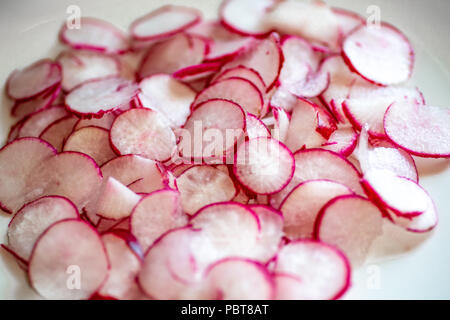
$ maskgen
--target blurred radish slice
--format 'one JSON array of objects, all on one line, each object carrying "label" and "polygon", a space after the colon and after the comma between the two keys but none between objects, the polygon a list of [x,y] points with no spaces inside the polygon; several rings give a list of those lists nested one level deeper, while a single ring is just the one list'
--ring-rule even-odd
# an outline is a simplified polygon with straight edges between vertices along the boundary
[{"label": "blurred radish slice", "polygon": [[56,196],[47,196],[36,200],[27,204],[19,210],[10,222],[8,226],[8,247],[23,260],[28,261],[35,243],[41,234],[50,226],[54,223],[61,220],[73,218],[78,218],[79,214],[76,208],[71,201],[65,198]]},{"label": "blurred radish slice", "polygon": [[84,51],[64,51],[58,56],[57,61],[61,65],[63,73],[62,82],[62,88],[66,91],[70,91],[78,85],[89,80],[109,76],[118,76],[120,72],[120,61],[112,56],[99,54],[94,52]]},{"label": "blurred radish slice", "polygon": [[248,80],[240,78],[229,78],[214,83],[201,92],[199,94],[196,98],[194,103],[194,107],[208,100],[215,99],[226,99],[234,102],[241,106],[246,112],[259,116],[261,114],[264,102],[262,94],[254,84]]},{"label": "blurred radish slice", "polygon": [[42,132],[52,123],[68,115],[67,111],[62,106],[56,106],[52,107],[38,111],[30,115],[23,123],[19,130],[18,134],[18,138],[25,137],[39,137]]},{"label": "blurred radish slice", "polygon": [[211,265],[206,271],[205,280],[207,288],[207,298],[215,300],[217,299],[224,300],[270,300],[274,298],[274,285],[272,277],[265,266],[255,261],[241,258],[226,258]]},{"label": "blurred radish slice", "polygon": [[65,44],[77,50],[84,49],[112,54],[123,53],[127,51],[129,46],[128,40],[126,34],[111,24],[105,21],[89,17],[82,17],[80,20],[80,28],[69,28],[66,22],[62,27],[60,33],[60,40]]},{"label": "blurred radish slice", "polygon": [[223,2],[219,11],[221,23],[227,28],[236,33],[243,35],[253,35],[257,36],[264,35],[271,31],[271,26],[266,25],[265,20],[265,13],[279,1],[275,0],[227,0]]},{"label": "blurred radish slice", "polygon": [[347,35],[356,28],[360,26],[365,23],[365,18],[354,12],[350,11],[340,8],[331,8],[334,14],[338,21],[340,37],[340,40],[343,40],[345,37]]},{"label": "blurred radish slice", "polygon": [[292,111],[294,107],[297,102],[297,97],[291,93],[288,89],[282,86],[278,86],[280,87],[277,87],[270,99],[270,106],[285,110],[287,112],[292,112]]},{"label": "blurred radish slice", "polygon": [[296,83],[288,85],[289,91],[293,94],[298,97],[304,97],[311,98],[316,97],[323,93],[328,87],[330,82],[330,78],[329,73],[321,69],[315,72],[310,71],[304,79]]},{"label": "blurred radish slice", "polygon": [[276,274],[281,273],[296,277],[298,278],[303,288],[303,299],[309,299],[313,300],[322,299],[337,299],[343,295],[347,290],[350,284],[350,276],[351,270],[347,258],[338,250],[325,243],[308,240],[300,240],[289,243],[280,250],[275,261],[275,270]]},{"label": "blurred radish slice", "polygon": [[384,128],[389,139],[395,143],[396,145],[414,155],[433,158],[445,157],[446,158],[450,157],[450,111],[445,108],[430,106],[425,106],[413,103],[395,103],[387,110],[384,120]]},{"label": "blurred radish slice", "polygon": [[92,126],[103,128],[109,130],[111,127],[113,122],[116,117],[115,113],[110,112],[112,113],[107,113],[103,114],[101,118],[80,119],[76,124],[74,127],[74,131],[85,127]]},{"label": "blurred radish slice", "polygon": [[69,219],[55,223],[43,233],[34,247],[29,264],[29,280],[34,289],[43,297],[49,299],[87,299],[96,292],[105,280],[108,274],[109,265],[104,246],[97,232],[89,225],[81,220],[75,219]]},{"label": "blurred radish slice", "polygon": [[276,140],[268,138],[259,137],[245,142],[239,147],[235,156],[234,171],[237,178],[245,187],[254,192],[260,194],[272,194],[278,192],[286,186],[290,181],[294,172],[295,161],[292,154],[288,148]]},{"label": "blurred radish slice", "polygon": [[36,96],[61,82],[61,68],[59,64],[47,59],[40,60],[21,70],[15,70],[9,77],[6,84],[6,90],[7,94],[11,99],[18,100],[29,99]]},{"label": "blurred radish slice", "polygon": [[245,117],[245,113],[241,107],[235,103],[230,101],[218,99],[206,101],[196,107],[187,120],[182,130],[181,141],[178,146],[183,157],[188,159],[215,158],[220,159],[243,137],[246,123]]},{"label": "blurred radish slice", "polygon": [[100,295],[113,297],[117,299],[123,299],[127,300],[140,298],[142,294],[136,282],[136,278],[141,268],[141,262],[139,258],[128,245],[124,239],[113,233],[106,233],[101,236],[110,264],[110,269],[106,280],[98,291]]},{"label": "blurred radish slice", "polygon": [[338,196],[352,194],[354,193],[347,187],[339,183],[327,180],[311,180],[301,183],[295,188],[291,192],[284,200],[280,207],[282,213],[284,218],[284,230],[286,234],[290,239],[307,238],[312,238],[314,230],[314,223],[321,208],[330,200]]},{"label": "blurred radish slice", "polygon": [[289,126],[291,119],[291,117],[284,109],[273,106],[272,108],[272,112],[275,120],[274,125],[273,134],[276,139],[283,143],[285,143],[286,140],[288,135],[289,130]]},{"label": "blurred radish slice", "polygon": [[96,127],[90,126],[92,127],[85,127],[73,132],[67,139],[65,142],[63,150],[66,151],[74,151],[83,153],[93,158],[98,165],[101,165],[110,160],[116,157],[116,156],[110,145],[109,138],[109,131],[103,128]]},{"label": "blurred radish slice", "polygon": [[390,215],[392,222],[408,231],[416,233],[421,233],[428,232],[434,229],[438,222],[438,215],[435,206],[433,202],[430,197],[427,209],[419,215],[414,216],[410,217],[402,217],[394,213]]},{"label": "blurred radish slice", "polygon": [[270,137],[271,134],[270,134],[269,130],[262,121],[252,114],[247,114],[246,119],[246,130],[247,136],[251,139],[259,137]]},{"label": "blurred radish slice", "polygon": [[175,135],[164,118],[158,112],[148,109],[139,108],[135,109],[131,109],[123,113],[116,118],[111,128],[110,133],[111,144],[115,150],[122,155],[129,154],[136,154],[154,160],[163,161],[169,159],[175,151],[176,145]]},{"label": "blurred radish slice", "polygon": [[327,142],[323,143],[321,147],[326,150],[329,150],[337,153],[345,157],[346,157],[352,154],[356,147],[358,139],[358,134],[351,128],[347,128],[343,127],[338,129],[332,133]]},{"label": "blurred radish slice", "polygon": [[165,5],[134,21],[130,27],[130,32],[133,38],[139,40],[153,40],[171,36],[188,28],[198,23],[201,19],[201,12],[193,8],[181,6]]},{"label": "blurred radish slice", "polygon": [[264,82],[258,72],[252,69],[247,68],[243,66],[237,66],[237,67],[229,69],[217,74],[217,76],[213,78],[212,83],[232,78],[240,78],[245,79],[253,83],[258,89],[262,93],[266,93],[266,86]]},{"label": "blurred radish slice", "polygon": [[170,123],[172,128],[182,126],[185,122],[190,113],[190,107],[195,98],[196,94],[190,87],[177,80],[169,75],[163,74],[157,74],[144,79],[139,84],[141,91],[138,96],[140,102],[142,106],[160,112]]},{"label": "blurred radish slice", "polygon": [[217,62],[211,62],[209,63],[203,63],[186,67],[179,70],[173,73],[174,78],[181,80],[185,82],[190,82],[198,80],[207,78],[215,74],[220,68],[222,64]]},{"label": "blurred radish slice", "polygon": [[275,284],[276,289],[275,300],[308,300],[308,292],[304,292],[303,283],[301,279],[291,274],[277,273],[273,275],[273,277]]},{"label": "blurred radish slice", "polygon": [[16,212],[24,204],[40,196],[38,196],[33,199],[28,194],[28,188],[27,186],[29,177],[41,163],[55,154],[56,150],[44,141],[36,138],[22,138],[13,141],[0,149],[0,175],[2,178],[0,181],[0,207],[5,211],[9,213]]},{"label": "blurred radish slice", "polygon": [[72,132],[75,125],[79,119],[74,116],[67,116],[55,121],[48,126],[41,134],[39,138],[46,141],[52,145],[58,152],[62,151],[64,143],[68,137]]},{"label": "blurred radish slice", "polygon": [[32,98],[23,100],[16,100],[11,110],[11,115],[20,119],[24,119],[25,117],[38,111],[40,111],[50,107],[52,104],[58,97],[61,91],[61,87],[59,83]]},{"label": "blurred radish slice", "polygon": [[314,234],[315,238],[338,247],[347,255],[354,266],[361,265],[365,260],[374,240],[378,237],[382,235],[382,227],[383,219],[380,210],[372,203],[368,200],[359,196],[351,195],[345,195],[336,198],[327,203],[322,209],[316,220]]},{"label": "blurred radish slice", "polygon": [[138,89],[137,85],[127,80],[117,77],[107,77],[99,79],[93,79],[83,83],[72,90],[66,97],[66,104],[70,111],[76,114],[84,116],[100,116],[106,112],[120,108],[129,104],[136,94]]},{"label": "blurred radish slice", "polygon": [[134,208],[131,214],[130,227],[131,225],[131,232],[138,240],[144,251],[148,249],[156,239],[169,230],[175,228],[180,227],[186,224],[187,219],[181,209],[181,199],[178,191],[167,189],[153,192],[142,198]]},{"label": "blurred radish slice", "polygon": [[406,37],[396,27],[383,23],[380,25],[364,25],[354,30],[344,39],[342,47],[344,60],[350,67],[353,70],[369,81],[383,85],[391,85],[401,83],[409,79],[413,70],[414,60],[414,53],[411,45]]},{"label": "blurred radish slice", "polygon": [[177,186],[181,196],[183,211],[189,214],[193,214],[201,208],[212,203],[219,202],[230,201],[235,195],[237,193],[232,180],[227,173],[213,167],[204,165],[202,166],[195,166],[183,172],[177,179]]}]

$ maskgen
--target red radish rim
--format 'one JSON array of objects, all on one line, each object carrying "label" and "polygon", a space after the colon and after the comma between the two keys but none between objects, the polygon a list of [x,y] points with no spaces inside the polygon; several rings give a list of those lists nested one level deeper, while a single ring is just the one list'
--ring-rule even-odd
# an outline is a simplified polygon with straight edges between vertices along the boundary
[{"label": "red radish rim", "polygon": [[62,88],[60,84],[58,83],[37,95],[37,96],[23,100],[16,100],[14,104],[11,109],[11,115],[15,117],[17,117],[17,111],[23,103],[25,103],[29,102],[34,99],[40,99],[38,98],[48,99],[44,105],[30,113],[26,115],[21,119],[23,119],[35,112],[46,109],[52,106],[52,104],[56,99],[60,93]]},{"label": "red radish rim", "polygon": [[13,257],[17,262],[22,264],[27,267],[28,267],[28,261],[27,261],[21,257],[13,250],[6,245],[4,244],[0,244],[0,247],[3,249]]}]

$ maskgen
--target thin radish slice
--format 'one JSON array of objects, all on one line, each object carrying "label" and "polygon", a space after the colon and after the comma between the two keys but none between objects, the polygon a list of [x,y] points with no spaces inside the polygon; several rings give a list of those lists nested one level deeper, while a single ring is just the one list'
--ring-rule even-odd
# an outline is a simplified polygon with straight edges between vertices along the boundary
[{"label": "thin radish slice", "polygon": [[19,130],[18,134],[18,138],[25,137],[39,137],[42,132],[52,123],[68,115],[67,111],[63,107],[59,106],[54,106],[34,113],[27,118],[22,125]]},{"label": "thin radish slice", "polygon": [[430,200],[427,209],[421,214],[417,216],[409,217],[411,218],[398,216],[394,213],[390,215],[391,218],[394,223],[408,231],[415,233],[424,233],[433,230],[436,226],[438,222],[438,216],[435,205],[431,199]]},{"label": "thin radish slice", "polygon": [[18,138],[19,132],[20,129],[26,119],[23,119],[16,122],[16,123],[12,125],[8,134],[7,138],[6,143],[9,143],[13,141]]},{"label": "thin radish slice", "polygon": [[105,21],[88,17],[82,17],[80,20],[80,28],[69,28],[68,24],[64,24],[60,32],[60,40],[65,44],[77,50],[83,49],[113,54],[126,52],[129,48],[128,40],[124,32],[121,31],[111,24]]},{"label": "thin radish slice", "polygon": [[28,261],[32,252],[33,247],[39,237],[49,226],[58,221],[71,218],[75,219],[79,217],[77,209],[71,201],[65,198],[56,196],[48,196],[36,200],[27,204],[19,210],[10,222],[8,226],[8,247],[12,250],[23,260]]},{"label": "thin radish slice", "polygon": [[341,44],[342,40],[352,31],[358,27],[359,27],[365,23],[365,18],[354,12],[346,10],[341,8],[337,8],[333,7],[332,10],[334,14],[338,21],[340,38],[339,44]]},{"label": "thin radish slice", "polygon": [[227,0],[223,2],[219,12],[221,23],[227,28],[233,32],[243,35],[252,35],[259,36],[264,35],[271,31],[271,26],[266,25],[264,17],[267,10],[273,7],[278,1],[276,0],[265,0],[261,1],[257,0]]},{"label": "thin radish slice", "polygon": [[44,141],[36,138],[22,138],[13,141],[0,149],[0,175],[2,178],[0,181],[0,207],[5,211],[9,213],[16,212],[25,203],[31,200],[26,198],[27,194],[27,187],[28,177],[33,173],[40,163],[53,156],[57,151]]},{"label": "thin radish slice", "polygon": [[368,200],[359,196],[351,195],[345,195],[336,198],[327,203],[322,209],[317,218],[314,229],[314,236],[315,238],[338,247],[348,256],[353,265],[358,266],[364,262],[375,239],[382,235],[382,227],[383,219],[382,214],[378,208]]},{"label": "thin radish slice", "polygon": [[360,174],[353,164],[339,154],[327,150],[319,149],[310,149],[308,150],[300,150],[294,154],[295,164],[295,169],[293,177],[290,183],[280,192],[271,196],[271,203],[274,208],[279,208],[282,201],[300,182],[311,180],[324,179],[334,181],[342,184],[348,187],[354,192],[358,194],[365,194],[360,184]]},{"label": "thin radish slice", "polygon": [[29,277],[31,285],[43,297],[49,299],[88,299],[102,285],[108,274],[109,265],[104,246],[97,232],[89,225],[81,220],[71,219],[55,223],[42,234],[35,246],[29,264]]},{"label": "thin radish slice", "polygon": [[294,172],[295,162],[292,154],[289,149],[278,141],[273,139],[260,137],[246,142],[239,147],[235,156],[234,171],[237,178],[245,187],[258,194],[272,194],[278,192],[284,188],[290,181]]},{"label": "thin radish slice", "polygon": [[181,198],[178,191],[168,189],[164,190],[156,191],[142,198],[132,211],[130,223],[131,232],[138,240],[144,251],[149,248],[156,239],[169,230],[175,228],[180,227],[186,224],[187,220],[181,209]]},{"label": "thin radish slice", "polygon": [[247,136],[251,139],[259,137],[270,137],[271,135],[269,130],[262,121],[252,114],[247,114],[246,119],[246,130]]},{"label": "thin radish slice", "polygon": [[140,102],[142,106],[160,112],[169,122],[172,128],[179,127],[183,125],[190,113],[190,107],[195,98],[196,94],[190,87],[177,80],[169,75],[163,74],[159,74],[143,79],[139,84],[141,91],[138,96]]},{"label": "thin radish slice", "polygon": [[183,211],[189,214],[193,214],[203,207],[216,202],[223,202],[232,200],[236,193],[236,189],[232,180],[227,173],[225,173],[220,170],[210,166],[195,166],[183,172],[177,179],[177,186],[181,196],[182,205]]},{"label": "thin radish slice", "polygon": [[298,97],[314,98],[320,95],[328,88],[330,81],[330,77],[329,73],[321,69],[315,72],[311,71],[310,70],[304,79],[296,83],[287,85],[291,93]]},{"label": "thin radish slice", "polygon": [[318,299],[337,299],[345,293],[350,285],[350,278],[351,270],[347,258],[337,249],[325,243],[307,240],[299,240],[288,244],[281,249],[278,254],[275,261],[275,272],[286,274],[299,278],[303,293],[303,299],[317,300]]},{"label": "thin radish slice", "polygon": [[414,103],[394,103],[386,112],[384,120],[384,128],[387,135],[396,145],[414,155],[424,157],[437,158],[442,157],[446,158],[450,157],[450,111],[445,108],[430,106],[425,106]]},{"label": "thin radish slice", "polygon": [[409,79],[412,73],[414,62],[414,53],[411,45],[408,39],[399,30],[392,26],[385,23],[378,26],[368,25],[364,25],[351,32],[344,40],[342,46],[344,59],[351,69],[358,73],[364,78],[372,82],[383,85],[391,85],[404,82]]},{"label": "thin radish slice", "polygon": [[68,92],[80,84],[91,79],[100,78],[108,76],[118,76],[121,68],[119,60],[111,56],[99,54],[94,52],[84,51],[64,51],[58,56],[57,60],[61,66],[63,74],[62,81],[62,89]]},{"label": "thin radish slice", "polygon": [[170,158],[174,152],[176,147],[175,135],[169,126],[167,122],[158,112],[147,109],[140,108],[129,110],[123,113],[116,118],[110,130],[110,137],[113,148],[122,155],[129,154],[137,154],[152,160],[164,161]]},{"label": "thin radish slice", "polygon": [[168,37],[191,27],[199,22],[202,16],[201,12],[193,8],[181,6],[165,5],[134,21],[130,27],[130,32],[133,38],[141,41],[144,40],[154,40]]},{"label": "thin radish slice", "polygon": [[99,79],[94,79],[83,83],[71,91],[66,97],[66,104],[71,112],[84,116],[101,116],[105,113],[128,105],[135,96],[138,90],[137,85],[130,81],[117,77],[107,77]]},{"label": "thin radish slice", "polygon": [[93,158],[99,166],[116,157],[116,155],[112,149],[109,142],[109,131],[105,129],[97,127],[85,127],[73,132],[66,140],[64,146],[63,151],[74,151],[83,153]]},{"label": "thin radish slice", "polygon": [[301,183],[295,188],[291,192],[284,200],[280,207],[282,213],[284,218],[284,230],[286,234],[290,239],[307,238],[312,238],[314,230],[314,224],[317,216],[321,208],[329,201],[337,196],[354,194],[349,188],[339,183],[327,180],[311,180]]},{"label": "thin radish slice", "polygon": [[22,70],[15,70],[9,77],[6,84],[6,92],[11,99],[20,100],[32,98],[61,82],[61,69],[60,65],[48,59],[44,59],[36,62]]},{"label": "thin radish slice", "polygon": [[343,128],[339,128],[331,134],[329,138],[326,142],[322,144],[321,148],[335,152],[343,156],[347,157],[351,155],[355,149],[358,141],[358,134],[351,128],[341,127]]},{"label": "thin radish slice", "polygon": [[266,86],[264,82],[258,72],[252,69],[247,68],[243,66],[238,66],[234,68],[228,69],[220,73],[215,77],[213,79],[211,83],[232,78],[241,78],[246,79],[251,82],[257,87],[260,92],[265,93],[266,91]]},{"label": "thin radish slice", "polygon": [[176,71],[173,74],[174,77],[185,82],[190,82],[202,79],[204,79],[213,75],[219,70],[222,64],[217,62],[211,62],[209,63],[203,63],[195,65],[190,66]]},{"label": "thin radish slice", "polygon": [[218,99],[206,101],[196,107],[189,117],[184,126],[181,135],[181,141],[178,147],[184,159],[222,159],[244,135],[246,123],[245,113],[241,107],[235,103],[230,101]]},{"label": "thin radish slice", "polygon": [[215,263],[206,270],[205,279],[207,290],[207,298],[215,300],[217,299],[226,300],[270,300],[274,298],[274,285],[273,280],[270,274],[267,270],[265,266],[255,261],[239,258],[226,258]]},{"label": "thin radish slice", "polygon": [[52,145],[58,152],[62,151],[64,144],[66,140],[73,131],[75,124],[80,120],[74,116],[67,116],[60,119],[50,124],[41,134],[39,138],[46,141]]},{"label": "thin radish slice", "polygon": [[33,98],[24,100],[16,100],[11,110],[11,115],[18,118],[24,118],[29,115],[34,113],[45,109],[51,106],[52,104],[57,98],[61,91],[61,87],[58,83],[56,85],[48,89],[37,96]]},{"label": "thin radish slice", "polygon": [[194,103],[194,107],[208,100],[215,99],[224,99],[233,101],[239,105],[247,112],[257,116],[261,115],[264,102],[262,94],[254,84],[248,80],[241,78],[229,78],[214,83],[198,94]]},{"label": "thin radish slice", "polygon": [[105,282],[101,287],[98,292],[101,296],[106,296],[127,300],[140,298],[142,294],[136,282],[136,278],[141,268],[141,262],[139,258],[128,245],[126,241],[122,238],[113,233],[107,233],[101,236],[111,267],[109,271],[108,276]]},{"label": "thin radish slice", "polygon": [[115,113],[110,112],[112,113],[107,113],[103,114],[101,118],[80,119],[76,124],[73,129],[75,131],[82,128],[92,126],[103,128],[108,130],[111,128],[112,124],[116,117]]},{"label": "thin radish slice", "polygon": [[276,289],[275,298],[277,300],[306,300],[309,298],[303,287],[303,283],[300,278],[290,274],[276,273],[273,277],[275,284]]},{"label": "thin radish slice", "polygon": [[278,86],[270,98],[270,105],[279,109],[283,109],[287,112],[292,112],[292,111],[294,107],[297,102],[297,97],[291,93],[288,89],[282,86]]}]

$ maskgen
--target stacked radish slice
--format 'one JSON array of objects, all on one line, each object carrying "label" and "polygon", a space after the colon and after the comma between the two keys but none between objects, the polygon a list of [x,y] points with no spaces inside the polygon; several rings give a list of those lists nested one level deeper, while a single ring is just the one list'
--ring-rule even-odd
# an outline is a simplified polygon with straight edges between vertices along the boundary
[{"label": "stacked radish slice", "polygon": [[362,16],[318,3],[264,0],[225,0],[219,11],[220,21],[203,21],[199,10],[178,6],[165,6],[132,22],[128,35],[105,21],[83,17],[80,29],[61,28],[60,40],[69,47],[54,60],[45,59],[13,72],[6,83],[7,96],[15,101],[10,113],[18,120],[11,128],[7,143],[0,151],[0,204],[3,211],[13,215],[8,230],[8,243],[3,246],[27,273],[32,287],[45,298],[90,299],[337,299],[350,287],[351,269],[364,263],[387,224],[402,232],[428,232],[437,225],[437,211],[428,193],[418,183],[418,175],[413,157],[450,157],[450,110],[426,105],[420,90],[406,83],[412,73],[414,58],[410,43],[400,31],[385,23],[378,26],[365,25]]}]

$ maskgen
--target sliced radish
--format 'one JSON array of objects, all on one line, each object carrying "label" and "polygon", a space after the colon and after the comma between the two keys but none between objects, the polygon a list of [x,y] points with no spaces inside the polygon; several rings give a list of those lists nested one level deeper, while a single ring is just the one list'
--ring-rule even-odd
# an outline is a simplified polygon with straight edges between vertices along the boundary
[{"label": "sliced radish", "polygon": [[295,163],[292,153],[282,144],[276,140],[269,138],[260,137],[255,139],[250,140],[244,143],[239,147],[235,156],[234,171],[237,178],[245,187],[258,194],[272,194],[278,192],[286,186],[290,181],[294,172]]},{"label": "sliced radish", "polygon": [[343,128],[339,128],[331,134],[327,142],[323,143],[321,147],[326,150],[330,150],[339,154],[346,157],[352,154],[356,147],[358,140],[358,134],[351,128],[341,127]]},{"label": "sliced radish", "polygon": [[444,108],[429,106],[425,106],[414,103],[394,103],[386,112],[384,120],[384,128],[386,133],[390,140],[403,149],[414,155],[434,158],[443,157],[447,158],[450,157],[450,111]]},{"label": "sliced radish", "polygon": [[61,88],[60,84],[56,84],[55,86],[51,87],[37,96],[33,98],[24,100],[16,100],[11,110],[11,115],[18,118],[22,119],[29,115],[47,108],[50,107],[60,94]]},{"label": "sliced radish", "polygon": [[341,8],[337,8],[333,7],[332,10],[334,14],[338,21],[339,28],[340,38],[339,44],[341,44],[342,40],[352,31],[365,23],[365,18],[354,12],[346,10]]},{"label": "sliced radish", "polygon": [[434,229],[438,222],[438,216],[435,205],[431,199],[430,200],[427,208],[424,212],[417,216],[409,217],[411,218],[398,216],[395,213],[390,215],[391,218],[394,223],[408,231],[416,233],[423,233],[428,232]]},{"label": "sliced radish", "polygon": [[195,65],[190,66],[176,71],[173,74],[174,77],[185,82],[190,82],[199,80],[204,79],[213,75],[219,70],[222,64],[217,62],[211,62],[209,63],[203,63]]},{"label": "sliced radish", "polygon": [[48,196],[36,200],[27,204],[18,211],[8,225],[8,247],[12,250],[23,260],[28,261],[30,257],[33,247],[40,235],[50,226],[54,223],[61,220],[80,217],[77,209],[70,200],[62,197],[54,196]]},{"label": "sliced radish", "polygon": [[36,112],[30,115],[23,123],[19,130],[18,134],[18,138],[25,137],[39,137],[44,130],[52,123],[68,115],[67,111],[63,107],[59,106],[55,106],[42,110]]},{"label": "sliced radish", "polygon": [[148,109],[140,108],[129,110],[123,113],[116,118],[111,128],[110,133],[111,142],[115,150],[123,155],[128,154],[137,154],[153,160],[163,161],[169,159],[172,155],[176,147],[175,135],[164,118],[158,112]]},{"label": "sliced radish", "polygon": [[137,85],[128,80],[123,79],[119,77],[105,77],[107,78],[95,79],[83,83],[71,91],[66,97],[66,104],[70,111],[83,116],[100,116],[106,112],[121,108],[122,107],[127,106],[137,93]]},{"label": "sliced radish", "polygon": [[247,68],[243,66],[238,66],[234,68],[228,69],[218,74],[214,79],[213,77],[212,83],[222,80],[233,78],[242,78],[247,80],[253,83],[258,89],[262,93],[266,93],[266,86],[264,82],[258,72],[252,69]]},{"label": "sliced radish", "polygon": [[61,68],[59,64],[48,59],[44,59],[36,62],[22,70],[15,70],[9,77],[6,84],[6,92],[11,99],[20,100],[32,98],[61,82]]},{"label": "sliced radish", "polygon": [[337,299],[345,293],[350,285],[350,278],[351,270],[347,258],[337,249],[321,242],[306,240],[300,240],[288,244],[281,249],[278,254],[275,261],[275,272],[280,273],[287,274],[298,278],[303,290],[302,298],[315,300],[320,299]]},{"label": "sliced radish", "polygon": [[284,218],[284,230],[286,234],[290,239],[307,238],[312,238],[314,230],[314,224],[317,216],[321,208],[330,200],[338,196],[352,194],[354,193],[347,187],[339,183],[327,180],[310,180],[301,183],[291,191],[291,192],[284,200],[280,207],[282,213]]},{"label": "sliced radish", "polygon": [[129,46],[128,40],[124,32],[121,31],[111,24],[105,21],[88,17],[82,17],[80,20],[80,28],[69,28],[68,24],[64,24],[60,32],[60,39],[61,41],[74,49],[83,49],[108,53],[123,53],[127,51]]},{"label": "sliced radish", "polygon": [[188,119],[182,130],[181,141],[178,146],[183,158],[192,159],[220,159],[226,155],[243,136],[246,124],[245,113],[241,107],[235,103],[230,101],[218,99],[209,100],[197,106]]},{"label": "sliced radish", "polygon": [[185,122],[190,113],[190,107],[195,98],[196,94],[190,87],[182,83],[169,75],[163,74],[159,74],[143,79],[140,83],[141,92],[138,96],[142,106],[160,112],[170,123],[172,128],[182,126]]},{"label": "sliced radish", "polygon": [[112,56],[99,54],[94,52],[84,51],[64,51],[58,56],[57,60],[61,65],[63,74],[62,81],[62,88],[66,91],[70,91],[78,85],[89,80],[109,76],[118,76],[121,68],[119,61]]},{"label": "sliced radish", "polygon": [[389,85],[401,83],[409,79],[412,73],[414,62],[414,53],[411,45],[406,37],[399,30],[392,26],[384,23],[378,26],[369,25],[360,27],[351,32],[344,40],[342,45],[344,60],[353,70],[369,81],[383,85]]},{"label": "sliced radish", "polygon": [[225,173],[220,170],[210,166],[195,166],[183,172],[177,179],[177,186],[181,196],[182,205],[183,211],[189,214],[193,214],[201,208],[212,203],[219,202],[229,201],[236,195],[236,190],[233,182],[227,173]]},{"label": "sliced radish", "polygon": [[277,300],[308,300],[308,292],[305,292],[301,278],[290,274],[280,273],[275,273],[273,277],[275,284],[276,289],[275,298]]},{"label": "sliced radish", "polygon": [[104,246],[97,232],[89,224],[77,219],[69,219],[55,223],[42,234],[35,246],[30,260],[28,273],[31,285],[43,297],[49,299],[88,299],[102,285],[108,274],[109,265]]},{"label": "sliced radish", "polygon": [[138,19],[131,24],[130,28],[130,32],[133,38],[139,40],[153,40],[171,36],[188,28],[198,23],[201,19],[201,12],[196,9],[182,6],[167,5],[161,7]]},{"label": "sliced radish", "polygon": [[73,131],[74,125],[80,120],[74,116],[67,116],[60,119],[50,124],[41,134],[39,138],[46,141],[52,145],[58,152],[62,151],[64,144],[66,140]]},{"label": "sliced radish", "polygon": [[151,246],[153,242],[163,234],[169,230],[175,228],[185,225],[187,221],[186,217],[181,210],[181,199],[178,191],[166,189],[164,190],[156,191],[142,198],[132,211],[130,223],[132,233],[138,240],[144,251]]},{"label": "sliced radish", "polygon": [[112,112],[108,113],[103,114],[101,118],[80,119],[76,124],[74,127],[74,131],[85,127],[92,126],[103,128],[108,130],[111,128],[112,124],[116,117],[116,115]]},{"label": "sliced radish", "polygon": [[74,151],[83,153],[93,158],[99,166],[116,157],[116,155],[112,149],[109,142],[109,131],[105,129],[97,127],[85,127],[73,132],[67,139],[65,142],[63,150],[66,151]]},{"label": "sliced radish", "polygon": [[246,130],[247,136],[251,139],[259,137],[270,137],[271,134],[270,134],[269,130],[262,121],[252,114],[247,114],[246,119]]}]

